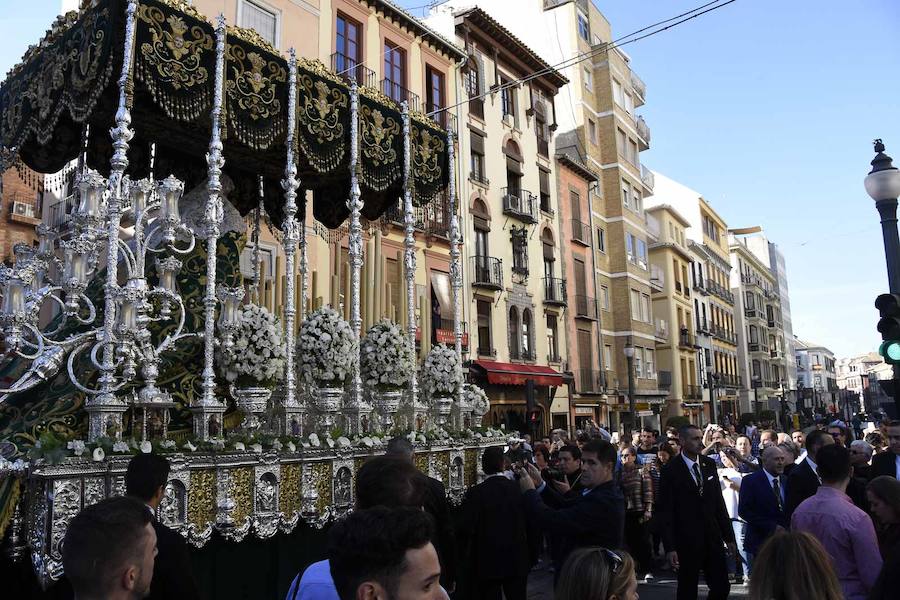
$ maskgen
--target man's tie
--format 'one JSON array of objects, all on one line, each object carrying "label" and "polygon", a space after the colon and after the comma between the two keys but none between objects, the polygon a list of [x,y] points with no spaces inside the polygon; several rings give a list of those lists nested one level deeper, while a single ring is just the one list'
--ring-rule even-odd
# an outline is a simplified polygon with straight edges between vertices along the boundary
[{"label": "man's tie", "polygon": [[702,497],[703,491],[703,480],[699,466],[696,462],[693,466],[693,473],[696,481],[698,492]]},{"label": "man's tie", "polygon": [[781,492],[781,488],[778,477],[775,477],[772,483],[773,491],[775,495],[779,512],[784,510],[782,497]]}]

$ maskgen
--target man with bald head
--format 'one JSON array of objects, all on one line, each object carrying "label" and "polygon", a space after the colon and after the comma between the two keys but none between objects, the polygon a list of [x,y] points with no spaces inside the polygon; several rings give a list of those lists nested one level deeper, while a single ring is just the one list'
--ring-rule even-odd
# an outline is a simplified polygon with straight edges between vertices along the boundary
[{"label": "man with bald head", "polygon": [[787,457],[785,452],[777,446],[767,446],[759,457],[762,469],[744,478],[741,484],[738,511],[739,515],[747,524],[745,547],[750,565],[763,542],[776,531],[787,529],[790,521],[785,506],[785,484],[783,475]]}]

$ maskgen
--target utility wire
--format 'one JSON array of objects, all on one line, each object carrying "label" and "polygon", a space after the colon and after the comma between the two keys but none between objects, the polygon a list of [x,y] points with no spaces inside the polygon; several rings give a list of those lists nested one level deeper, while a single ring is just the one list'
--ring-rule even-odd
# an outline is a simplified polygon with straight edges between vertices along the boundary
[{"label": "utility wire", "polygon": [[[715,0],[674,17],[650,25],[601,46],[594,50],[571,57],[559,63],[534,72],[519,79],[511,80],[503,84],[491,88],[484,93],[469,97],[465,100],[449,106],[427,113],[429,117],[460,106],[471,100],[484,98],[497,92],[524,84],[560,69],[564,69],[609,51],[650,37],[705,14],[721,8],[737,1],[738,0]],[[632,39],[628,39],[640,33],[666,23],[672,23],[662,28],[654,30]]]}]

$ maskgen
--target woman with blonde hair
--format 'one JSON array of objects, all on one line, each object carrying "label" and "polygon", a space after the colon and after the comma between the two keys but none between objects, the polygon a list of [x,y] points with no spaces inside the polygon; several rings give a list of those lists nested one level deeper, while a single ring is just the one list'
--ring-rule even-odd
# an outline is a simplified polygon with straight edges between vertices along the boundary
[{"label": "woman with blonde hair", "polygon": [[555,600],[638,600],[638,595],[634,561],[628,553],[621,551],[615,551],[600,547],[583,547],[571,552],[562,568],[554,596]]},{"label": "woman with blonde hair", "polygon": [[806,532],[777,532],[764,543],[754,561],[750,583],[749,600],[844,600],[843,592],[829,556],[817,539]]}]

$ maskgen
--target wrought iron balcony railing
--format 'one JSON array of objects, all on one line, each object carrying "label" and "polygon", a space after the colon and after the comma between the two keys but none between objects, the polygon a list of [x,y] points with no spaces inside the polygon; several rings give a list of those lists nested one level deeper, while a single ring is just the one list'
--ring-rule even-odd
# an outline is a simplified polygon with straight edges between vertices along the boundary
[{"label": "wrought iron balcony railing", "polygon": [[502,269],[502,261],[498,258],[486,256],[474,256],[472,259],[473,270],[472,279],[472,285],[480,287],[500,290],[503,284]]},{"label": "wrought iron balcony railing", "polygon": [[591,246],[591,230],[589,225],[577,219],[571,219],[572,236],[572,240],[586,246]]},{"label": "wrought iron balcony railing", "polygon": [[581,318],[593,320],[597,320],[597,307],[596,300],[592,297],[585,295],[575,295],[575,315],[577,318]]},{"label": "wrought iron balcony railing", "polygon": [[410,110],[420,111],[420,100],[419,96],[400,84],[386,78],[381,80],[381,92],[399,104],[405,101],[408,103]]},{"label": "wrought iron balcony railing", "polygon": [[536,222],[535,211],[536,199],[535,195],[526,190],[506,187],[501,189],[503,201],[503,213],[516,218],[525,222],[532,223]]},{"label": "wrought iron balcony railing", "polygon": [[544,302],[547,304],[563,306],[567,305],[566,292],[566,280],[561,278],[548,278],[543,278],[544,296]]}]

